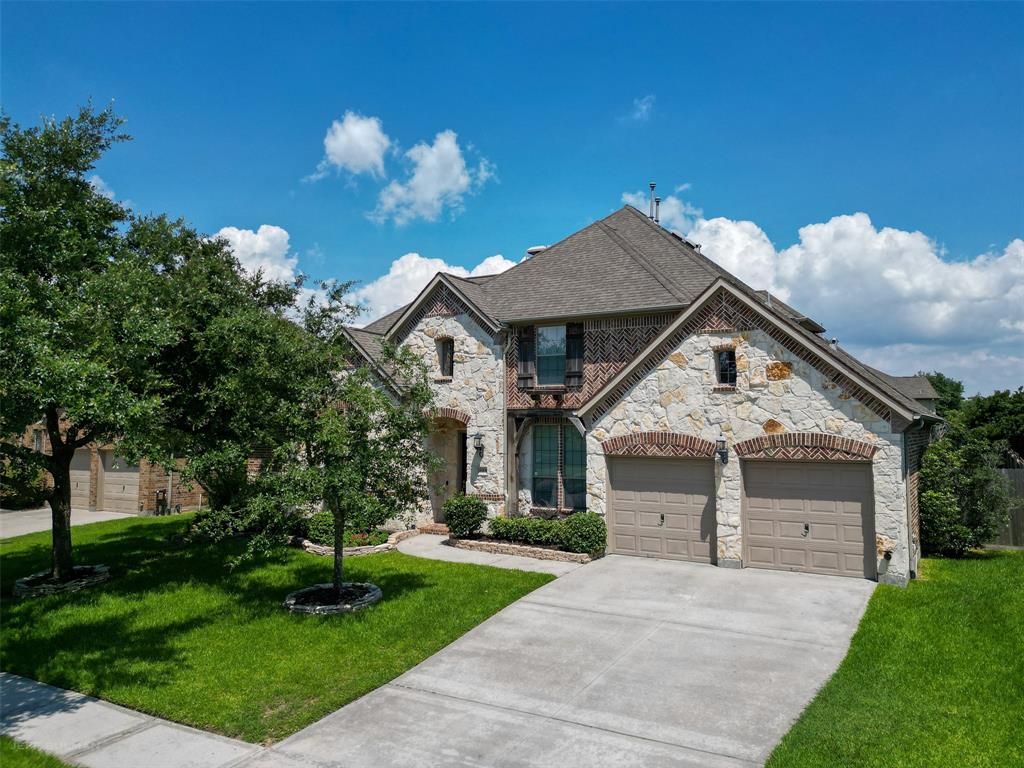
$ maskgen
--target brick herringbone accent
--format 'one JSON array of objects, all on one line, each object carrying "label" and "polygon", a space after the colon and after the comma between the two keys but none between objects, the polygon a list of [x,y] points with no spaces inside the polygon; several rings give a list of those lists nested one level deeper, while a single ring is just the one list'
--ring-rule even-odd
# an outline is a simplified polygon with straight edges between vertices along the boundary
[{"label": "brick herringbone accent", "polygon": [[641,381],[689,336],[694,333],[752,330],[761,330],[795,356],[811,365],[840,390],[839,397],[843,399],[855,398],[882,419],[891,422],[894,415],[888,407],[833,366],[820,355],[795,340],[772,320],[742,303],[722,289],[706,301],[688,320],[666,339],[627,377],[596,405],[591,416],[595,421],[609,411],[626,392]]},{"label": "brick herringbone accent", "polygon": [[462,314],[468,314],[482,329],[486,330],[492,327],[491,323],[486,321],[468,305],[444,283],[439,283],[432,293],[423,302],[414,314],[407,319],[397,331],[392,340],[396,344],[400,343],[424,317],[450,317]]},{"label": "brick herringbone accent", "polygon": [[661,333],[675,317],[675,313],[661,313],[651,315],[595,319],[584,321],[584,361],[582,386],[558,394],[544,393],[535,398],[528,392],[518,389],[517,381],[519,329],[509,334],[506,350],[506,379],[509,408],[520,409],[537,407],[575,409],[587,402],[610,380],[633,361],[639,353]]},{"label": "brick herringbone accent", "polygon": [[609,438],[601,443],[605,455],[622,456],[672,457],[687,458],[712,457],[716,448],[714,442],[691,435],[671,432],[641,432]]},{"label": "brick herringbone accent", "polygon": [[807,461],[870,461],[877,449],[875,445],[849,438],[821,433],[798,432],[766,435],[739,442],[733,447],[740,458]]},{"label": "brick herringbone accent", "polygon": [[441,407],[431,410],[429,414],[435,418],[443,418],[452,419],[461,423],[467,426],[472,418],[470,414],[455,408],[449,407]]}]

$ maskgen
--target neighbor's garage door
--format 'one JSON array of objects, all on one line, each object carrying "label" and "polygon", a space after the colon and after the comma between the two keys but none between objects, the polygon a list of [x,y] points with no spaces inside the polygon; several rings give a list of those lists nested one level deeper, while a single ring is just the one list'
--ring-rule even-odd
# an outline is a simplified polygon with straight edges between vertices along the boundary
[{"label": "neighbor's garage door", "polygon": [[748,566],[870,578],[875,578],[874,538],[871,464],[780,462],[749,460],[743,462],[745,533]]},{"label": "neighbor's garage door", "polygon": [[103,471],[103,485],[102,510],[135,514],[139,513],[139,469],[138,465],[129,464],[124,458],[114,455],[113,451],[102,451]]},{"label": "neighbor's garage door", "polygon": [[710,460],[614,457],[609,459],[609,485],[610,551],[621,554],[710,562],[715,550],[714,466]]},{"label": "neighbor's garage door", "polygon": [[70,467],[71,495],[71,508],[76,509],[88,509],[90,504],[91,476],[91,452],[87,449],[79,449],[75,451]]}]

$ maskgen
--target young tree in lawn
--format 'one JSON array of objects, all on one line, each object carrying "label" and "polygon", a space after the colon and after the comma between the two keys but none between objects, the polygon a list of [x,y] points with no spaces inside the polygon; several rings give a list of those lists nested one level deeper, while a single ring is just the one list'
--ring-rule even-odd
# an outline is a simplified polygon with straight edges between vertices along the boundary
[{"label": "young tree in lawn", "polygon": [[360,528],[380,526],[388,519],[412,512],[427,493],[427,472],[431,459],[424,442],[430,428],[429,408],[433,399],[423,367],[406,351],[389,350],[384,376],[400,384],[400,394],[382,386],[380,374],[364,366],[353,369],[351,349],[341,328],[349,313],[343,297],[348,286],[325,286],[326,299],[307,303],[302,323],[312,342],[307,347],[309,356],[305,372],[306,389],[302,436],[303,464],[309,502],[323,504],[334,517],[334,563],[332,584],[335,598],[340,597],[343,587],[343,537],[346,526],[357,520]]},{"label": "young tree in lawn", "polygon": [[[22,128],[5,116],[0,119],[2,162],[0,173],[0,362],[3,374],[0,434],[5,459],[17,465],[43,467],[53,480],[46,494],[52,513],[52,578],[64,582],[74,575],[70,518],[71,493],[70,466],[76,449],[93,442],[124,438],[138,449],[147,441],[150,428],[160,417],[162,384],[152,365],[161,348],[173,341],[174,329],[166,305],[166,261],[132,247],[128,229],[142,225],[122,206],[97,191],[85,176],[112,145],[129,138],[119,130],[122,122],[109,108],[98,113],[88,106],[74,116],[59,121],[47,117],[39,127]],[[52,451],[44,456],[20,445],[19,439],[26,428],[42,418]]]}]

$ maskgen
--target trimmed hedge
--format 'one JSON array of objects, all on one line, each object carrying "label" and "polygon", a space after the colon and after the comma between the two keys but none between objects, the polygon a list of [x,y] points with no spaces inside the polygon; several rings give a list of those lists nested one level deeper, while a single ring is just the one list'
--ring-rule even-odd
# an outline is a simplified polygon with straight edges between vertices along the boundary
[{"label": "trimmed hedge", "polygon": [[480,499],[460,494],[447,499],[443,505],[443,511],[446,523],[451,535],[456,538],[464,538],[477,533],[487,516],[487,505]]},{"label": "trimmed hedge", "polygon": [[593,554],[605,550],[607,533],[604,518],[592,512],[579,512],[562,519],[549,519],[530,517],[494,518],[489,522],[490,533],[495,538],[516,543],[557,546],[566,551],[578,553]]}]

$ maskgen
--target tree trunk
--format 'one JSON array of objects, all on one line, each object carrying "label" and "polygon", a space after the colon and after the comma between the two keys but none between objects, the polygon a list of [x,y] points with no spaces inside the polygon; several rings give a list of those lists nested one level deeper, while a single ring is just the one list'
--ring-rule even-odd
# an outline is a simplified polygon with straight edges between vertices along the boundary
[{"label": "tree trunk", "polygon": [[343,580],[343,549],[345,518],[345,511],[342,505],[336,501],[332,509],[334,521],[334,554],[333,577],[333,584],[336,595],[340,598]]},{"label": "tree trunk", "polygon": [[49,499],[52,515],[52,575],[55,580],[63,582],[70,580],[73,575],[72,542],[71,533],[71,498],[70,465],[75,451],[53,445],[53,454],[50,458],[50,466],[54,487]]}]

